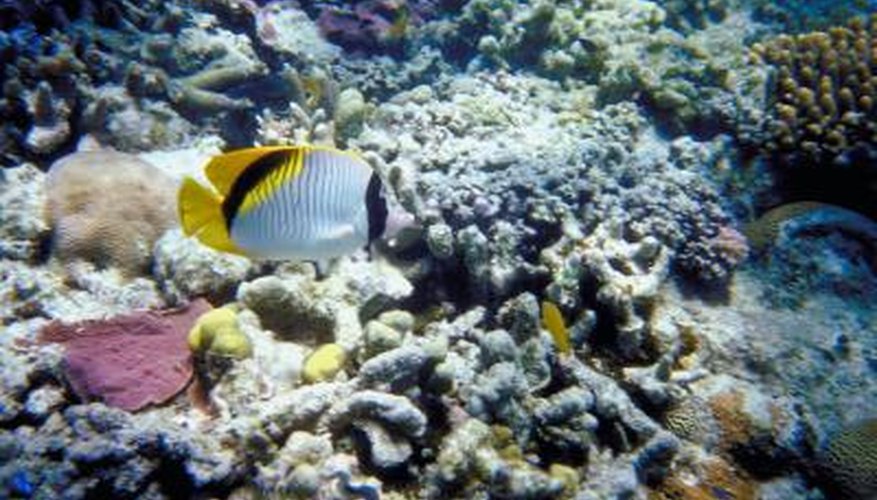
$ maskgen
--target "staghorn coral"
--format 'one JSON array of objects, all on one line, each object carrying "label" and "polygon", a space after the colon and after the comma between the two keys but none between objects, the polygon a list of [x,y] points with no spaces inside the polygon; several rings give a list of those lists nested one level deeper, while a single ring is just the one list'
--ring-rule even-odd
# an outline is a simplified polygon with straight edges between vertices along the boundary
[{"label": "staghorn coral", "polygon": [[[752,48],[755,61],[774,66],[775,76],[772,91],[774,98],[773,114],[767,121],[769,140],[764,147],[788,169],[793,182],[808,178],[801,171],[802,167],[812,167],[818,173],[828,171],[832,173],[820,176],[809,186],[814,193],[836,190],[835,196],[846,200],[858,193],[873,197],[873,187],[867,186],[877,178],[874,160],[877,156],[877,39],[877,14],[867,20],[855,18],[846,26],[836,26],[825,32],[815,32],[793,36],[782,36]],[[828,166],[855,166],[847,171]],[[876,208],[873,202],[864,204],[872,210]],[[832,175],[841,177],[841,181],[832,180]]]},{"label": "staghorn coral", "polygon": [[174,183],[153,166],[135,157],[114,151],[105,150],[75,153],[63,158],[51,166],[46,183],[49,224],[54,232],[54,254],[63,261],[84,259],[101,266],[117,267],[128,275],[142,274],[151,261],[153,244],[175,221]]}]

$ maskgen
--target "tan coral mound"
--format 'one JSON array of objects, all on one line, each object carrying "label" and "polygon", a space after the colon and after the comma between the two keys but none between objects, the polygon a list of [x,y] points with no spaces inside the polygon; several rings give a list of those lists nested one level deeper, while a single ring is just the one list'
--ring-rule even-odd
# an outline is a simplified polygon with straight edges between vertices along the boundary
[{"label": "tan coral mound", "polygon": [[154,243],[175,221],[175,183],[156,168],[134,156],[113,151],[102,150],[74,153],[62,158],[52,165],[47,178],[48,221],[54,232],[53,255],[66,262],[81,259],[106,267],[117,267],[127,275],[141,274],[150,263]]}]

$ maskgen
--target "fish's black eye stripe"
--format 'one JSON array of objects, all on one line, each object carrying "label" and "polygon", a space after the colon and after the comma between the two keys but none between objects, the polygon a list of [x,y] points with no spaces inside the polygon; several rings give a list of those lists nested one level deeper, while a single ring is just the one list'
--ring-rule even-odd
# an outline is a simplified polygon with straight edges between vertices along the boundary
[{"label": "fish's black eye stripe", "polygon": [[386,225],[388,214],[387,204],[382,192],[382,182],[376,172],[372,173],[366,193],[366,204],[368,219],[368,239],[369,243],[379,238],[384,232]]},{"label": "fish's black eye stripe", "polygon": [[233,184],[228,195],[223,199],[222,209],[227,229],[231,231],[231,225],[246,197],[259,183],[283,165],[289,158],[291,150],[279,150],[267,154],[261,157],[246,168]]}]

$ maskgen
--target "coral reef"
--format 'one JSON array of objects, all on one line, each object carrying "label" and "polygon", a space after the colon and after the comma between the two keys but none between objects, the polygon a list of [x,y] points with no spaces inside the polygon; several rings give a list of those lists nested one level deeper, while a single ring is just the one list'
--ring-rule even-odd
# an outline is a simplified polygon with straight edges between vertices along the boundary
[{"label": "coral reef", "polygon": [[234,298],[238,285],[247,278],[255,274],[256,265],[246,258],[213,250],[190,238],[186,238],[179,229],[175,228],[167,231],[155,244],[153,274],[162,288],[163,295],[170,303],[182,303],[188,297],[203,296],[213,303],[225,303]]},{"label": "coral reef", "polygon": [[[839,112],[843,85],[863,96],[872,83],[872,21],[815,35],[775,37],[795,23],[781,16],[825,11],[824,3],[723,0],[605,0],[581,2],[479,0],[331,2],[179,1],[140,4],[91,1],[0,4],[1,162],[16,167],[0,172],[0,350],[0,497],[226,498],[815,498],[872,494],[868,477],[874,405],[874,282],[877,230],[853,199],[872,187],[853,183],[848,202],[826,183],[795,184],[817,170],[785,169],[748,155],[782,120],[770,99],[793,105],[773,86],[782,71],[802,85],[807,66],[821,73],[807,84],[815,102],[830,93]],[[233,147],[305,142],[354,149],[373,166],[385,189],[422,223],[397,247],[377,243],[318,270],[309,262],[254,261],[205,249],[173,228],[173,195],[179,178],[200,175],[206,158]],[[863,120],[850,153],[819,149],[827,173],[847,159],[858,180],[869,180],[856,162],[871,146]],[[746,48],[762,40],[758,62]],[[170,307],[200,307],[173,317]],[[859,101],[851,111],[868,118]]]},{"label": "coral reef", "polygon": [[773,66],[774,74],[772,87],[773,101],[772,113],[766,123],[768,137],[764,147],[782,167],[782,186],[795,198],[809,198],[834,203],[842,203],[870,214],[877,213],[877,207],[873,201],[873,186],[877,173],[873,166],[877,151],[874,146],[877,135],[877,110],[875,88],[877,81],[873,52],[877,19],[873,16],[869,19],[855,18],[846,26],[836,26],[825,31],[781,37],[753,46],[754,59]]},{"label": "coral reef", "polygon": [[[610,106],[602,111],[581,108],[575,96],[558,104],[548,102],[556,87],[549,81],[525,76],[483,74],[477,77],[464,77],[430,88],[419,87],[378,108],[374,126],[353,143],[362,149],[378,151],[383,161],[377,166],[399,181],[396,188],[403,203],[409,203],[426,223],[427,235],[450,228],[455,236],[454,255],[446,267],[462,260],[470,292],[475,298],[503,297],[522,282],[536,279],[544,270],[538,268],[538,252],[558,236],[565,224],[573,232],[589,232],[598,221],[615,221],[635,240],[651,234],[675,251],[702,244],[695,257],[682,261],[694,276],[725,275],[735,262],[709,243],[729,221],[710,188],[695,171],[701,166],[675,165],[655,141],[650,141],[635,108],[629,105]],[[427,242],[447,261],[450,250],[439,250],[434,235]],[[631,153],[635,141],[647,143]],[[629,189],[618,190],[619,180]],[[638,174],[643,171],[651,172],[646,178]]]},{"label": "coral reef", "polygon": [[[84,498],[98,494],[107,494],[119,497],[143,496],[161,496],[163,491],[223,491],[230,480],[243,474],[242,470],[236,469],[229,455],[205,439],[192,440],[181,429],[170,426],[163,419],[138,420],[121,411],[98,404],[70,406],[54,413],[42,424],[0,431],[4,452],[0,460],[0,476],[5,494],[16,495],[29,494],[34,497],[55,496],[60,491],[72,498]],[[167,464],[172,464],[173,470],[166,470]],[[99,468],[102,472],[95,475],[94,468]]]},{"label": "coral reef", "polygon": [[321,32],[327,39],[351,52],[382,52],[400,55],[409,25],[411,15],[407,2],[390,0],[369,0],[352,6],[325,6],[321,9],[317,22]]},{"label": "coral reef", "polygon": [[69,262],[78,259],[84,259],[102,266],[113,266],[131,275],[142,274],[150,264],[154,242],[175,222],[174,184],[153,166],[129,155],[112,151],[91,151],[71,154],[54,163],[46,179],[46,190],[48,222],[54,232],[53,253],[63,261]]},{"label": "coral reef", "polygon": [[0,170],[0,206],[4,207],[0,219],[0,259],[35,260],[40,258],[43,251],[42,247],[49,229],[42,215],[45,202],[44,175],[33,165],[25,164],[19,167]]},{"label": "coral reef", "polygon": [[328,343],[320,346],[316,349],[305,359],[302,371],[302,377],[305,382],[310,383],[327,381],[332,379],[343,367],[346,358],[346,354],[340,346],[332,343]]},{"label": "coral reef", "polygon": [[436,486],[441,491],[449,491],[461,496],[472,496],[481,494],[538,498],[559,495],[563,488],[563,483],[527,463],[511,437],[507,428],[491,427],[477,419],[468,419],[457,427],[446,440],[438,456],[435,470]]},{"label": "coral reef", "polygon": [[720,22],[728,16],[729,12],[739,7],[739,2],[735,0],[669,0],[662,5],[666,12],[667,17],[666,21],[668,26],[686,33],[706,28],[709,24]]},{"label": "coral reef", "polygon": [[837,206],[813,202],[797,202],[776,207],[749,225],[747,232],[753,236],[768,275],[783,283],[782,287],[768,287],[765,296],[773,305],[791,307],[799,305],[815,293],[830,293],[846,297],[849,301],[865,300],[874,293],[874,282],[868,277],[874,277],[877,272],[877,224],[872,220],[857,213]]}]

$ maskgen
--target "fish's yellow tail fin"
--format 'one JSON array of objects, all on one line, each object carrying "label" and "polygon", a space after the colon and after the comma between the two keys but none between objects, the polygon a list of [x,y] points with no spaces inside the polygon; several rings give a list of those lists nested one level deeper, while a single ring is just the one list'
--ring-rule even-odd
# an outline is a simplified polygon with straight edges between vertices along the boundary
[{"label": "fish's yellow tail fin", "polygon": [[227,228],[221,205],[221,199],[217,195],[200,184],[190,177],[185,177],[178,193],[178,204],[179,216],[183,232],[187,236],[195,236],[202,243],[214,249],[231,253],[243,254],[231,240]]}]

